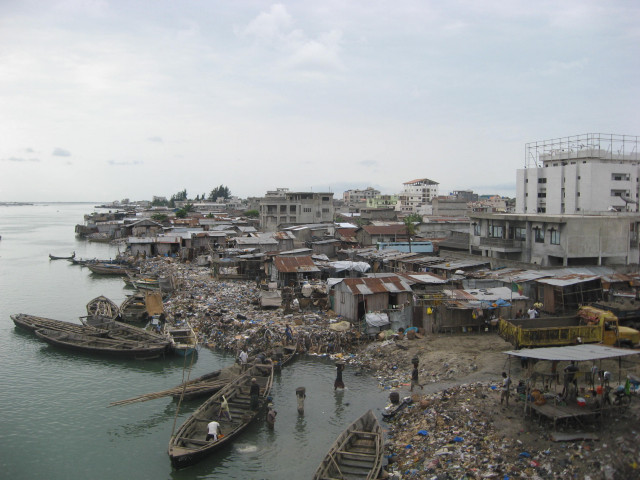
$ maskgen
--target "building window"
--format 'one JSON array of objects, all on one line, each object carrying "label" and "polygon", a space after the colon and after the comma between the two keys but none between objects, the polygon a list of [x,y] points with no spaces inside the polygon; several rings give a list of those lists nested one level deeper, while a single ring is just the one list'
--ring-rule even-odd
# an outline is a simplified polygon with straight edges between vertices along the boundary
[{"label": "building window", "polygon": [[328,202],[330,201],[330,197],[325,197],[323,195],[322,199],[322,202]]},{"label": "building window", "polygon": [[323,208],[322,211],[322,213],[327,214],[330,212],[329,208]]},{"label": "building window", "polygon": [[621,190],[611,190],[611,196],[619,197],[626,196],[628,197],[629,195],[629,191]]},{"label": "building window", "polygon": [[311,213],[312,209],[309,207],[304,207],[303,210],[304,213]]},{"label": "building window", "polygon": [[538,183],[541,184],[546,184],[547,182],[547,178],[538,178]]},{"label": "building window", "polygon": [[514,230],[514,239],[517,240],[526,240],[526,228],[520,227],[515,227]]},{"label": "building window", "polygon": [[537,212],[538,213],[546,213],[546,207],[538,207]]},{"label": "building window", "polygon": [[474,236],[480,236],[481,234],[481,228],[479,223],[475,223],[473,224],[474,228]]},{"label": "building window", "polygon": [[614,181],[628,181],[631,179],[630,178],[629,174],[619,173],[613,173],[611,174],[613,182]]},{"label": "building window", "polygon": [[544,231],[542,228],[538,227],[537,226],[534,230],[535,235],[534,238],[536,243],[544,243]]},{"label": "building window", "polygon": [[546,198],[546,192],[539,192],[538,194],[538,198]]},{"label": "building window", "polygon": [[496,238],[503,238],[504,227],[500,225],[490,225],[489,230],[489,237]]},{"label": "building window", "polygon": [[552,228],[550,231],[550,244],[556,245],[560,245],[560,231]]}]

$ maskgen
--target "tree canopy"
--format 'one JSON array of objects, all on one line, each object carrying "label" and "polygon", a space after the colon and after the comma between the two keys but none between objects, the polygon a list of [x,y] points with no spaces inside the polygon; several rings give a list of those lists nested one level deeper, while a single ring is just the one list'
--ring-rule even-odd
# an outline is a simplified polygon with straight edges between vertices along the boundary
[{"label": "tree canopy", "polygon": [[219,198],[228,199],[231,197],[231,193],[228,187],[221,185],[213,189],[210,193],[207,199],[210,201],[215,201]]}]

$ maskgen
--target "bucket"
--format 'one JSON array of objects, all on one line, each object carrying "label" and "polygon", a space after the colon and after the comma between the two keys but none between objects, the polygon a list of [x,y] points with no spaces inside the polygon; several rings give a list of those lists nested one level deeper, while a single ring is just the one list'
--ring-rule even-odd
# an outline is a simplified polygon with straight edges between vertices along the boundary
[{"label": "bucket", "polygon": [[596,387],[596,392],[599,396],[600,395],[603,393],[603,389],[600,385]]},{"label": "bucket", "polygon": [[391,392],[389,396],[390,403],[397,404],[399,403],[399,392]]}]

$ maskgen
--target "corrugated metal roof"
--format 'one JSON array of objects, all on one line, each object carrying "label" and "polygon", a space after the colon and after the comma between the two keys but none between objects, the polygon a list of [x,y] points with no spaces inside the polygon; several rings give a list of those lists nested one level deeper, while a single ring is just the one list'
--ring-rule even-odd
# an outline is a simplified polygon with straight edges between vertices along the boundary
[{"label": "corrugated metal roof", "polygon": [[395,276],[394,277],[374,278],[367,277],[363,278],[351,278],[345,279],[342,283],[355,295],[359,294],[364,295],[369,295],[377,293],[390,293],[411,292],[410,286],[403,280],[399,277]]},{"label": "corrugated metal roof", "polygon": [[595,276],[579,275],[576,274],[572,275],[568,275],[563,277],[549,278],[535,280],[539,283],[546,284],[554,286],[566,286],[573,285],[599,279],[599,276]]},{"label": "corrugated metal roof", "polygon": [[640,351],[627,349],[623,349],[594,344],[579,345],[559,347],[552,347],[509,351],[503,352],[507,355],[553,361],[587,361],[599,359],[620,357],[623,356],[640,354]]},{"label": "corrugated metal roof", "polygon": [[409,273],[411,274],[404,274],[408,277],[414,280],[419,283],[432,284],[443,284],[448,282],[448,280],[432,274],[427,273],[423,273],[417,274]]},{"label": "corrugated metal roof", "polygon": [[320,271],[315,264],[310,256],[300,256],[284,257],[278,256],[274,258],[274,264],[278,271],[282,273],[300,273],[304,272],[311,273]]},{"label": "corrugated metal roof", "polygon": [[367,233],[372,235],[389,234],[406,234],[406,226],[403,224],[399,224],[397,225],[390,225],[380,226],[370,225],[362,227]]}]

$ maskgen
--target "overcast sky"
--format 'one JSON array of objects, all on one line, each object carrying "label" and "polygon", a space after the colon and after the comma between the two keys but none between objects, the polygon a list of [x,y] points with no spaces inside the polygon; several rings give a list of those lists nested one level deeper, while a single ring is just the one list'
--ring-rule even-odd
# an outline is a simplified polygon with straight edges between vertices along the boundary
[{"label": "overcast sky", "polygon": [[426,177],[439,182],[441,195],[459,189],[515,196],[515,170],[524,166],[524,145],[528,142],[585,133],[640,134],[640,1],[515,1],[346,0],[304,1],[124,0],[1,0],[0,11],[0,201],[97,201],[150,199],[153,195],[168,196],[185,189],[190,197],[207,193],[222,183],[239,197],[259,196],[280,186],[296,190],[332,191],[340,198],[344,189],[373,187],[387,194],[398,193],[405,181]]}]

